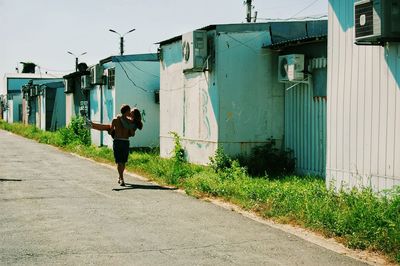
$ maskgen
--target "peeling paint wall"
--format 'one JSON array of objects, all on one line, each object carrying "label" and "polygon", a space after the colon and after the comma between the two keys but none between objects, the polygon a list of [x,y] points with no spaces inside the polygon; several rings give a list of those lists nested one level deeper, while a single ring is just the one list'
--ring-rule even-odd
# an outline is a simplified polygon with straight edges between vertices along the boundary
[{"label": "peeling paint wall", "polygon": [[371,187],[376,191],[380,191],[400,185],[400,44],[390,43],[383,46],[358,46],[354,44],[354,28],[353,1],[343,0],[329,0],[328,72],[327,151],[326,180],[328,186],[333,185],[337,188],[362,187]]},{"label": "peeling paint wall", "polygon": [[209,162],[209,157],[214,155],[218,144],[222,145],[226,153],[233,155],[248,153],[252,147],[265,143],[269,137],[275,138],[279,144],[282,144],[284,128],[284,92],[276,77],[277,52],[261,48],[270,42],[269,34],[267,30],[243,32],[218,32],[214,30],[208,32],[208,37],[213,45],[210,49],[210,63],[211,71],[201,72],[183,73],[181,40],[162,45],[161,78],[161,88],[160,95],[161,101],[160,152],[163,157],[171,157],[175,142],[169,132],[174,131],[181,137],[181,141],[186,151],[187,159],[191,162],[205,164]]},{"label": "peeling paint wall", "polygon": [[[217,125],[219,97],[216,87],[215,72],[188,72],[184,73],[182,67],[182,52],[181,40],[176,42],[163,46],[160,79],[160,118],[161,122],[160,129],[160,153],[162,157],[171,157],[174,146],[174,139],[169,132],[176,132],[181,138],[182,145],[185,147],[187,159],[192,162],[203,164],[207,163],[209,156],[213,155],[217,147],[218,135],[218,127]],[[215,33],[208,33],[212,36]]]}]

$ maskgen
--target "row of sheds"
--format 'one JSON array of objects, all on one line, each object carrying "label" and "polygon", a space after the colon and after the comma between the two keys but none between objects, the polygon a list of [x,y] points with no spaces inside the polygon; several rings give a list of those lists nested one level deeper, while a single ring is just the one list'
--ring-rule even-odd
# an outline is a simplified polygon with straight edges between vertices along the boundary
[{"label": "row of sheds", "polygon": [[[353,25],[346,28],[340,27],[345,19],[348,23],[351,12],[345,12],[340,16],[335,16],[342,11],[334,9],[342,5],[330,4],[329,23],[325,20],[239,24],[212,25],[160,42],[158,54],[143,54],[109,57],[86,69],[62,77],[65,83],[65,124],[73,117],[82,114],[97,122],[108,123],[118,114],[121,104],[126,103],[141,110],[144,120],[144,129],[131,140],[131,147],[150,147],[159,146],[161,157],[171,157],[175,141],[170,132],[176,132],[181,138],[188,161],[205,165],[220,145],[229,155],[248,154],[253,147],[264,144],[270,138],[274,139],[280,148],[293,150],[296,161],[296,169],[299,174],[312,174],[326,177],[328,187],[332,184],[337,187],[370,186],[376,190],[383,190],[400,184],[399,149],[391,149],[386,142],[384,148],[377,148],[380,154],[392,154],[385,160],[378,158],[384,173],[377,167],[362,167],[368,164],[360,159],[361,155],[375,148],[374,135],[368,135],[367,151],[361,147],[362,143],[346,127],[347,116],[354,120],[350,125],[357,133],[361,131],[357,114],[349,113],[354,102],[367,107],[367,102],[360,101],[351,82],[345,81],[359,79],[363,71],[353,71],[352,76],[344,78],[339,66],[353,68],[360,64],[373,65],[374,60],[360,62],[360,50],[367,57],[381,58],[381,72],[369,74],[376,77],[376,85],[382,90],[395,90],[390,95],[398,97],[399,83],[399,64],[389,65],[387,57],[397,58],[400,48],[372,47],[359,47],[354,44]],[[92,142],[97,145],[111,146],[112,141],[108,134],[92,131]],[[400,116],[396,116],[400,108],[387,109],[386,127],[390,127]],[[363,127],[373,128],[381,119],[376,120],[371,112],[363,115]],[[365,82],[357,85],[358,93],[368,86]],[[400,142],[396,134],[391,134],[394,145]],[[381,93],[380,101],[388,100],[389,94]],[[348,57],[339,51],[341,47],[346,47]],[[358,157],[352,161],[353,145]],[[377,82],[385,79],[394,80],[383,84]],[[341,156],[350,157],[348,164]],[[346,60],[351,60],[352,64],[348,65]],[[344,41],[336,44],[336,40]],[[380,78],[385,73],[389,75]]]}]

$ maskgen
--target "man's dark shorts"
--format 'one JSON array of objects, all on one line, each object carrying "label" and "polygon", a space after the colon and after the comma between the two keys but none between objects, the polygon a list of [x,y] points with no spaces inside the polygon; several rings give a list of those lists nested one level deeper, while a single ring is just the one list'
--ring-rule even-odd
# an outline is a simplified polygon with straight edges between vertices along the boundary
[{"label": "man's dark shorts", "polygon": [[114,139],[113,144],[113,149],[115,161],[117,163],[126,163],[128,159],[129,153],[129,144],[130,144],[129,140],[126,140]]}]

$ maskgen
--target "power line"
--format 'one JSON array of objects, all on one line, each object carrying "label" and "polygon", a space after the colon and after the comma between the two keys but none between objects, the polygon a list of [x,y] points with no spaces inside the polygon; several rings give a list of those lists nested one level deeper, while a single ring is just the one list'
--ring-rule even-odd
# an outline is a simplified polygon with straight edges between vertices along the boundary
[{"label": "power line", "polygon": [[117,63],[119,63],[119,64],[123,70],[126,76],[131,82],[134,86],[140,89],[145,92],[150,93],[154,93],[154,91],[150,91],[138,85],[132,80],[127,71],[124,67],[120,60],[116,57]]},{"label": "power line", "polygon": [[302,9],[298,12],[291,16],[289,19],[293,18],[307,9],[313,5],[320,0],[315,0],[308,5]]}]

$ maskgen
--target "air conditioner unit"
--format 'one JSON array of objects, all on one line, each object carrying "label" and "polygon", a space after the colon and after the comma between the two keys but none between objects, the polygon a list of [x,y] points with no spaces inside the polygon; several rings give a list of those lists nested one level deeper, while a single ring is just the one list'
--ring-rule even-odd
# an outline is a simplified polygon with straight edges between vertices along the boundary
[{"label": "air conditioner unit", "polygon": [[75,82],[74,78],[67,78],[69,79],[64,79],[65,88],[64,93],[73,93],[75,88]]},{"label": "air conditioner unit", "polygon": [[103,68],[100,64],[97,64],[90,68],[91,84],[94,85],[99,85],[103,84],[103,73],[104,69]]},{"label": "air conditioner unit", "polygon": [[400,41],[400,0],[362,0],[354,3],[354,26],[356,44],[375,44],[380,45],[388,41]]},{"label": "air conditioner unit", "polygon": [[38,86],[34,86],[32,89],[32,95],[34,96],[38,96],[40,93],[39,87]]},{"label": "air conditioner unit", "polygon": [[113,89],[111,88],[115,87],[115,68],[109,68],[111,69],[107,69],[108,85],[108,89]]},{"label": "air conditioner unit", "polygon": [[182,37],[182,44],[183,66],[183,71],[203,71],[205,68],[207,57],[207,31],[203,30],[197,30],[184,34]]},{"label": "air conditioner unit", "polygon": [[91,76],[89,75],[85,75],[81,76],[81,89],[86,90],[90,90],[91,86]]},{"label": "air conditioner unit", "polygon": [[303,81],[304,79],[304,55],[302,54],[291,54],[287,55],[279,56],[278,65],[278,81],[283,82],[290,82]]}]

